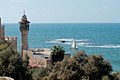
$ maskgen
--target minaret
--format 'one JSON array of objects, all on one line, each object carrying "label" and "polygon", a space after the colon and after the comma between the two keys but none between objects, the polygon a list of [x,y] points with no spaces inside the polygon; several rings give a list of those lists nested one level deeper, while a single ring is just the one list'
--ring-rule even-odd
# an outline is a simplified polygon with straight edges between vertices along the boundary
[{"label": "minaret", "polygon": [[19,21],[20,26],[21,38],[21,55],[23,58],[23,50],[28,50],[29,49],[28,42],[28,38],[29,24],[30,23],[27,19],[27,16],[25,15],[25,11],[22,17],[20,23]]}]

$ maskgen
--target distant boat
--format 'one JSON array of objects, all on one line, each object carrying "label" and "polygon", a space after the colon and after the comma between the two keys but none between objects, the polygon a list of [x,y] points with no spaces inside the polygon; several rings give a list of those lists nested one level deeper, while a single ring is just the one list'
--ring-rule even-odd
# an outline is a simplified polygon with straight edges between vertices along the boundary
[{"label": "distant boat", "polygon": [[73,49],[78,49],[77,43],[76,43],[74,39],[73,39],[71,47]]},{"label": "distant boat", "polygon": [[62,40],[61,42],[64,43],[66,42]]}]

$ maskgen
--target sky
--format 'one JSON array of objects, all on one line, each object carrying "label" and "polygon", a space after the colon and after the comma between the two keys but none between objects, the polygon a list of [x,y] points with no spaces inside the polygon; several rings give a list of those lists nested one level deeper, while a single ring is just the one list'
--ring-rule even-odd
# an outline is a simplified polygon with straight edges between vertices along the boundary
[{"label": "sky", "polygon": [[17,23],[20,21],[22,14],[23,16],[23,11],[25,10],[27,16],[31,23],[120,23],[120,0],[0,0],[0,17],[2,18],[2,22],[5,23]]}]

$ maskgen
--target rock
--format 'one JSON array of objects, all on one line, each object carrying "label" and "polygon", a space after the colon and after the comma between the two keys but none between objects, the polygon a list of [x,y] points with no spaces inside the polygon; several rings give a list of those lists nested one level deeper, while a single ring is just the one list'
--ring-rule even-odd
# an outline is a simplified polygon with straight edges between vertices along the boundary
[{"label": "rock", "polygon": [[15,80],[9,77],[0,77],[0,80]]}]

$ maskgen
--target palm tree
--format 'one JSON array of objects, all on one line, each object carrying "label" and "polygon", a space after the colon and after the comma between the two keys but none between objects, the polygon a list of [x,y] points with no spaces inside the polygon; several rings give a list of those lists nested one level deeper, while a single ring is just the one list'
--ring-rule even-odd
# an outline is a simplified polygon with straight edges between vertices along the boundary
[{"label": "palm tree", "polygon": [[51,53],[52,63],[59,61],[62,61],[64,57],[65,50],[63,50],[63,47],[59,46],[53,46],[51,50],[53,51]]}]

